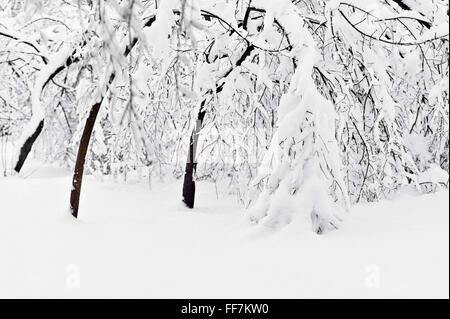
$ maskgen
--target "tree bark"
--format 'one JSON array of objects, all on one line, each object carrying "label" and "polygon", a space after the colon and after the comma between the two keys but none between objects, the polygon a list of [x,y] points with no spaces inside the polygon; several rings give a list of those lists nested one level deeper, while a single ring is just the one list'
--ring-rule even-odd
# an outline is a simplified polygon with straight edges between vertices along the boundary
[{"label": "tree bark", "polygon": [[41,120],[38,125],[35,131],[29,136],[21,147],[18,159],[14,168],[14,170],[18,173],[20,172],[28,155],[30,152],[35,142],[41,133],[43,129],[44,125],[44,120]]},{"label": "tree bark", "polygon": [[99,103],[94,104],[87,119],[81,139],[74,172],[71,195],[70,200],[70,205],[71,213],[76,219],[78,216],[79,203],[81,191],[82,181],[84,170],[85,159],[87,152],[90,140],[99,110],[103,99]]},{"label": "tree bark", "polygon": [[[96,119],[105,95],[103,95],[98,103],[94,104],[86,121],[85,127],[81,138],[74,171],[70,201],[70,206],[71,214],[76,218],[78,217],[79,205],[85,161],[90,140],[95,124]],[[125,48],[124,55],[126,58],[138,42],[138,38],[133,38],[130,44]],[[156,17],[152,15],[147,21],[144,26],[149,27],[156,21]],[[106,91],[108,91],[115,78],[115,73],[113,72],[110,76]]]},{"label": "tree bark", "polygon": [[190,208],[194,208],[195,200],[195,189],[194,172],[195,174],[197,164],[196,159],[196,154],[198,142],[199,134],[202,127],[204,118],[206,114],[204,107],[206,103],[206,99],[202,101],[200,112],[198,114],[196,125],[191,135],[187,162],[185,172],[183,187],[183,200],[186,205]]},{"label": "tree bark", "polygon": [[[43,130],[44,126],[44,119],[42,118],[39,122],[39,124],[33,132],[25,141],[21,147],[19,153],[18,159],[15,166],[14,170],[18,173],[20,173],[25,161],[30,153],[33,146]],[[79,61],[79,57],[75,57],[76,51],[75,49],[72,54],[66,60],[64,64],[60,66],[50,74],[43,84],[42,88],[40,90],[40,95],[48,84],[63,70],[73,64]],[[46,60],[43,61],[47,64]],[[85,44],[83,42],[83,47]]]},{"label": "tree bark", "polygon": [[[201,130],[206,113],[205,107],[207,102],[207,96],[213,94],[212,90],[209,90],[206,95],[201,104],[197,119],[196,126],[191,135],[188,156],[185,171],[182,195],[183,193],[183,201],[188,208],[194,208],[195,200],[195,194],[196,188],[194,179],[194,175],[197,166],[196,155],[200,130]],[[254,46],[248,43],[247,47],[240,58],[235,64],[221,79],[222,83],[216,87],[216,94],[220,93],[223,89],[225,83],[225,79],[229,76],[234,69],[242,65],[242,64],[250,55],[255,48]]]}]

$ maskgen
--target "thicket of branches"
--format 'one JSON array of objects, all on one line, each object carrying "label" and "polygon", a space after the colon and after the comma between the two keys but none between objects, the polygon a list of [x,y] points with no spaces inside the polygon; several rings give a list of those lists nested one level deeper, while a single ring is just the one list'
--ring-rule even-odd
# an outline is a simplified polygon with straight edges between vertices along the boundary
[{"label": "thicket of branches", "polygon": [[190,208],[194,206],[195,180],[229,181],[229,190],[249,209],[252,220],[274,226],[292,222],[297,212],[312,218],[314,230],[319,233],[339,226],[340,212],[356,202],[380,200],[409,185],[422,192],[448,186],[449,155],[448,140],[449,133],[448,78],[449,66],[448,5],[446,1],[391,0],[343,1],[238,0],[234,1],[170,0],[86,0],[26,1],[2,0],[0,4],[0,132],[2,146],[13,141],[16,151],[10,167],[19,173],[30,152],[41,159],[75,169],[72,211],[76,217],[84,166],[89,173],[121,180],[148,178],[184,178],[183,199]]}]

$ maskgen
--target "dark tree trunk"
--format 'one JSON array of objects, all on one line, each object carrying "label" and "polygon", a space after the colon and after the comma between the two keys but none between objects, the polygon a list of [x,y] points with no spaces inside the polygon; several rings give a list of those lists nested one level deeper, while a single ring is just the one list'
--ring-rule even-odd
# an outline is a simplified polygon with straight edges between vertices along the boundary
[{"label": "dark tree trunk", "polygon": [[21,147],[18,159],[14,169],[18,174],[22,168],[27,157],[31,150],[34,143],[42,132],[44,125],[44,120],[41,120],[38,125],[36,129],[31,136],[29,136]]},{"label": "dark tree trunk", "polygon": [[[198,114],[196,126],[191,134],[188,157],[186,165],[183,186],[183,202],[186,204],[188,208],[194,208],[196,187],[195,186],[194,175],[197,166],[196,155],[199,135],[206,113],[205,107],[207,102],[208,96],[212,94],[213,90],[209,90],[201,104],[199,113]],[[240,66],[250,55],[255,48],[253,45],[248,44],[248,46],[241,57],[235,64],[235,66],[228,71],[222,78],[222,83],[216,87],[216,94],[220,93],[223,89],[225,82],[224,80],[228,77],[235,68]]]},{"label": "dark tree trunk", "polygon": [[70,201],[71,214],[76,218],[78,217],[79,202],[80,198],[83,175],[84,169],[85,159],[87,152],[90,140],[96,120],[102,102],[101,101],[95,104],[94,104],[87,119],[81,139],[74,171]]},{"label": "dark tree trunk", "polygon": [[[90,140],[101,105],[104,98],[104,94],[100,101],[92,106],[90,113],[86,121],[85,127],[81,138],[74,171],[70,201],[71,214],[76,218],[78,217],[79,205],[85,160]],[[125,49],[124,56],[127,57],[139,40],[137,38],[133,38],[130,44]],[[148,19],[144,26],[149,28],[155,21],[156,19],[154,15]],[[106,91],[108,91],[115,78],[115,73],[111,73]]]},{"label": "dark tree trunk", "polygon": [[[76,218],[78,217],[79,203],[80,199],[82,182],[84,170],[85,160],[87,153],[91,136],[94,128],[97,116],[104,98],[104,94],[98,103],[94,104],[91,109],[90,113],[87,119],[80,142],[79,148],[75,165],[74,173],[73,178],[71,195],[70,200],[70,206],[71,214]],[[126,47],[124,54],[125,58],[130,53],[132,49],[137,43],[137,38],[134,38],[130,44],[130,45]],[[108,91],[115,78],[115,73],[111,73],[106,91]]]},{"label": "dark tree trunk", "polygon": [[193,174],[196,168],[196,164],[187,162],[186,167],[184,180],[183,187],[183,200],[187,207],[192,209],[193,207],[194,209],[195,199],[195,182],[193,179]]},{"label": "dark tree trunk", "polygon": [[[100,100],[100,101],[93,105],[90,112],[85,125],[81,138],[75,166],[72,184],[72,188],[70,200],[70,207],[71,213],[76,219],[78,216],[79,204],[84,168],[85,160],[87,153],[91,136],[94,128],[97,116],[104,98],[104,94]],[[108,89],[114,80],[115,76],[115,73],[111,73],[109,80]]]},{"label": "dark tree trunk", "polygon": [[[39,136],[43,130],[44,126],[44,120],[41,120],[38,126],[32,134],[26,140],[22,146],[20,150],[18,159],[14,169],[19,174],[27,158],[34,144]],[[78,50],[74,50],[72,54],[67,59],[64,64],[60,66],[53,72],[49,76],[46,80],[43,86],[42,85],[41,93],[46,87],[60,72],[74,63],[79,62],[79,58],[74,56]],[[85,42],[81,45],[83,46],[86,44]],[[43,61],[47,64],[46,60]]]},{"label": "dark tree trunk", "polygon": [[198,116],[196,126],[191,134],[190,141],[188,157],[186,165],[183,187],[183,200],[186,205],[190,208],[194,208],[195,198],[195,189],[194,172],[195,174],[197,164],[196,159],[196,154],[198,142],[199,133],[203,124],[203,121],[206,114],[204,107],[206,103],[206,98],[202,103]]},{"label": "dark tree trunk", "polygon": [[[15,167],[14,165],[14,170],[19,174],[35,142],[41,133],[43,129],[44,125],[44,120],[42,119],[39,123],[37,127],[34,131],[25,141],[21,147],[19,153],[17,161]],[[21,41],[22,43],[31,47],[38,53],[40,53],[39,49],[32,43],[27,41],[23,41],[17,37],[11,34],[0,32],[0,36],[3,36],[17,41]],[[40,55],[42,60],[44,64],[48,65],[48,59],[42,55]],[[16,73],[19,78],[20,76]]]}]

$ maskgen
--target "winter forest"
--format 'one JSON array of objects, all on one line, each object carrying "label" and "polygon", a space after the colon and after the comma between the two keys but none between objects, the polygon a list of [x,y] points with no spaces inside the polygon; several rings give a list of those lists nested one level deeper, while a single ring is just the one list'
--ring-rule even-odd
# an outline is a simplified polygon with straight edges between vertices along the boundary
[{"label": "winter forest", "polygon": [[443,0],[0,0],[0,296],[129,297],[448,297],[449,75],[449,3]]}]

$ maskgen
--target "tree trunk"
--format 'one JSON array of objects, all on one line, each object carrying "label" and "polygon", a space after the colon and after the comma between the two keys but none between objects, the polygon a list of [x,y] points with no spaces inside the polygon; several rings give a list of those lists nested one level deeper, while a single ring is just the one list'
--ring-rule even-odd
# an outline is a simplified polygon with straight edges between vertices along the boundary
[{"label": "tree trunk", "polygon": [[94,104],[87,119],[81,139],[74,172],[70,202],[71,213],[76,219],[78,216],[79,203],[83,176],[85,160],[90,140],[93,130],[98,113],[103,99],[99,103]]},{"label": "tree trunk", "polygon": [[[42,114],[40,118],[37,119],[39,122],[38,126],[33,131],[33,133],[28,136],[23,143],[20,149],[19,154],[14,170],[19,174],[34,144],[39,136],[43,130],[44,126],[44,114]],[[48,77],[46,77],[45,81],[41,82],[41,85],[38,90],[38,96],[34,98],[39,99],[42,92],[53,79],[62,71],[71,65],[79,61],[79,57],[75,57],[76,51],[75,49],[70,56],[65,60],[63,64],[53,70]],[[45,59],[44,62],[48,65]],[[85,42],[81,45],[84,46]]]},{"label": "tree trunk", "polygon": [[38,125],[35,131],[26,139],[21,148],[20,151],[18,159],[14,168],[14,170],[18,173],[20,172],[28,155],[30,152],[35,142],[41,133],[43,129],[44,125],[44,120],[41,120]]},{"label": "tree trunk", "polygon": [[[195,172],[197,166],[196,157],[196,153],[199,135],[206,113],[205,107],[207,102],[207,96],[214,93],[210,89],[206,94],[206,96],[202,102],[199,110],[196,126],[191,134],[190,141],[189,152],[186,166],[183,187],[183,201],[187,206],[189,208],[194,208],[195,198],[195,184],[193,175]],[[255,48],[254,46],[248,43],[248,45],[239,60],[237,60],[234,66],[226,72],[222,79],[221,78],[222,83],[216,87],[216,94],[219,94],[224,88],[226,78],[231,74],[234,69],[242,65],[242,64],[250,55]]]},{"label": "tree trunk", "polygon": [[[70,202],[70,207],[71,213],[76,219],[78,216],[79,205],[85,160],[90,140],[98,113],[105,95],[103,95],[99,102],[92,106],[89,116],[86,121],[85,127],[82,135],[75,165]],[[133,38],[130,44],[125,48],[124,55],[126,58],[138,42],[138,38]],[[151,16],[144,26],[149,27],[156,21],[156,16]],[[115,78],[115,73],[111,73],[106,91],[108,91]]]},{"label": "tree trunk", "polygon": [[201,129],[206,112],[203,108],[206,103],[206,98],[202,103],[198,116],[196,126],[193,131],[191,135],[189,149],[188,157],[186,165],[183,187],[183,200],[186,205],[190,208],[194,208],[195,198],[195,189],[194,172],[195,174],[197,164],[196,159],[196,155],[197,147],[198,143],[199,133]]}]

